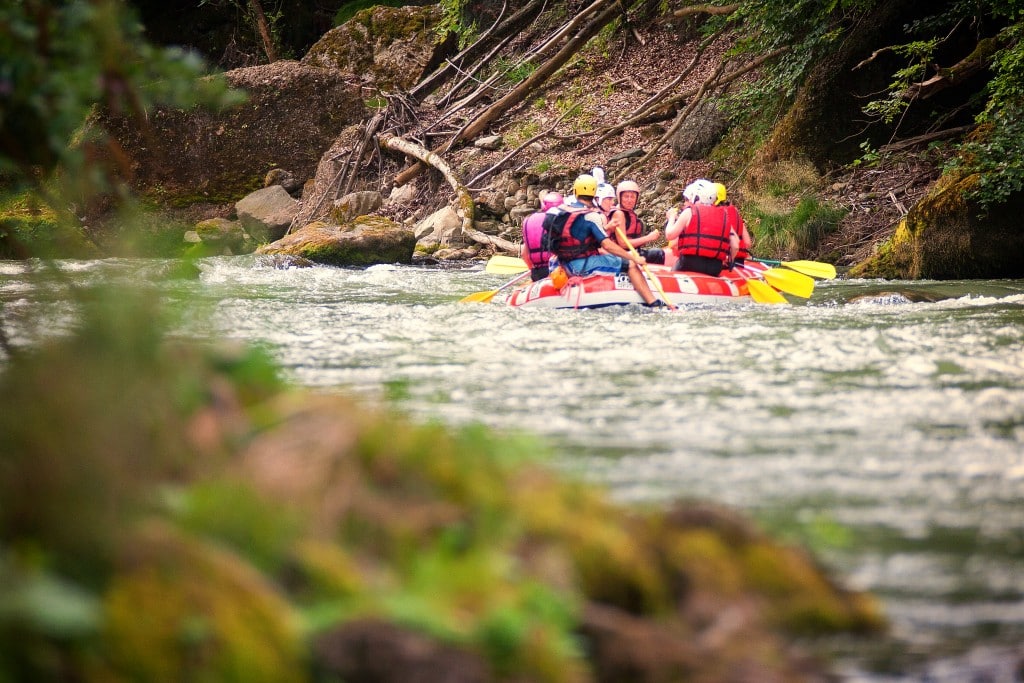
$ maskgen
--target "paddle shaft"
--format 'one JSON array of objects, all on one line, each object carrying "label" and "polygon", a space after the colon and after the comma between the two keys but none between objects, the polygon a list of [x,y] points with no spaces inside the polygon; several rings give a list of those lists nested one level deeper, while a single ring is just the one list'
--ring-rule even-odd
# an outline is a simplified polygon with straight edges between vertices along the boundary
[{"label": "paddle shaft", "polygon": [[835,278],[837,274],[834,266],[827,263],[807,260],[786,262],[751,257],[751,260],[771,266],[783,266],[807,276],[825,279],[830,279]]},{"label": "paddle shaft", "polygon": [[[648,278],[653,281],[664,302],[670,310],[676,310],[676,306],[669,300],[661,284],[659,279],[652,274],[647,267],[646,263],[642,263],[641,267]],[[639,255],[635,248],[625,234],[622,228],[617,225],[616,232],[620,240],[625,242],[630,252],[639,259]]]},{"label": "paddle shaft", "polygon": [[492,292],[491,298],[498,293],[521,281],[530,276],[530,271],[528,270],[501,286],[497,289]]}]

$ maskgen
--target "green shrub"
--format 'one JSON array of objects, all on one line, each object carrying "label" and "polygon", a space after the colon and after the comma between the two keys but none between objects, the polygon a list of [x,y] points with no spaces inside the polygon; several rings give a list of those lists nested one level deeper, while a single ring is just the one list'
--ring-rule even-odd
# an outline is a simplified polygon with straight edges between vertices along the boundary
[{"label": "green shrub", "polygon": [[821,203],[813,197],[803,197],[795,208],[789,211],[773,207],[770,202],[761,204],[754,202],[744,205],[744,218],[754,238],[756,254],[766,257],[791,257],[809,252],[817,247],[823,239],[837,229],[845,211],[830,205]]}]

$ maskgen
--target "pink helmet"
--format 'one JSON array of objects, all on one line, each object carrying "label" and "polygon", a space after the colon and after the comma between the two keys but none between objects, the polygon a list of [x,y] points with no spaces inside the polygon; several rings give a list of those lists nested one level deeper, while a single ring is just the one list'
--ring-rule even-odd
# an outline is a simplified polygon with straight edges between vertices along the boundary
[{"label": "pink helmet", "polygon": [[559,193],[552,190],[541,195],[541,210],[546,211],[563,203],[564,197]]}]

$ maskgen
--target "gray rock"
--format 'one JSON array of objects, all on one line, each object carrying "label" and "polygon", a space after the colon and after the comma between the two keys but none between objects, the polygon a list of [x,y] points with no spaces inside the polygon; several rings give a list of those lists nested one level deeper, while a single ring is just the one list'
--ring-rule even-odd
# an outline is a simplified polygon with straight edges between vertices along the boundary
[{"label": "gray rock", "polygon": [[268,187],[274,185],[281,185],[289,194],[294,196],[302,187],[303,183],[295,178],[294,174],[289,171],[280,168],[276,168],[269,171],[264,179],[264,187]]},{"label": "gray rock", "polygon": [[486,136],[478,139],[474,142],[474,146],[480,149],[492,151],[500,148],[503,143],[503,139],[501,135],[493,135],[491,136]]},{"label": "gray rock", "polygon": [[645,154],[644,150],[640,148],[635,148],[633,149],[624,151],[609,158],[608,160],[609,164],[642,156]]},{"label": "gray rock", "polygon": [[195,230],[202,243],[212,246],[228,248],[232,253],[242,253],[252,249],[246,244],[253,242],[243,228],[240,221],[233,221],[223,218],[213,218],[196,223]]},{"label": "gray rock", "polygon": [[373,214],[382,207],[383,199],[378,191],[357,191],[346,195],[334,202],[330,217],[335,223],[342,224],[351,221],[358,217]]},{"label": "gray rock", "polygon": [[288,255],[302,257],[321,264],[340,266],[366,266],[383,263],[411,263],[416,241],[412,230],[380,216],[362,216],[345,225],[334,225],[320,221],[309,224],[277,241],[259,248],[256,253],[262,255]]},{"label": "gray rock", "polygon": [[281,185],[274,185],[252,193],[236,203],[235,208],[240,222],[245,231],[254,239],[261,242],[272,241],[282,238],[298,211],[298,204]]},{"label": "gray rock", "polygon": [[414,234],[419,245],[427,247],[438,245],[461,247],[471,243],[462,233],[462,220],[454,208],[450,206],[445,206],[418,223],[414,229]]}]

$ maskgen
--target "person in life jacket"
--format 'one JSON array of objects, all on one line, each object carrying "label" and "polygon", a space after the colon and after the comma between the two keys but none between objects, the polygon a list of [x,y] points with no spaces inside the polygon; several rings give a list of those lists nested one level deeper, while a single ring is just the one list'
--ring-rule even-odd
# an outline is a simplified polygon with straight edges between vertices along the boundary
[{"label": "person in life jacket", "polygon": [[[595,202],[605,217],[607,222],[614,210],[616,202],[616,192],[612,185],[605,183],[599,183],[597,189],[595,197]],[[613,236],[612,232],[608,231],[609,236]]]},{"label": "person in life jacket", "polygon": [[645,234],[645,226],[635,211],[639,197],[640,189],[636,182],[628,179],[619,183],[616,189],[617,197],[617,203],[610,212],[609,221],[606,231],[610,237],[623,247],[628,249],[628,245],[624,242],[619,234],[618,229],[622,230],[629,242],[645,258],[648,263],[659,264],[665,264],[665,252],[660,249],[643,247],[661,237],[661,232],[657,229]]},{"label": "person in life jacket", "polygon": [[730,223],[739,238],[739,246],[733,261],[735,265],[743,265],[746,259],[750,257],[753,244],[753,238],[736,207],[728,201],[726,186],[721,183],[714,183],[717,193],[717,205],[725,206],[730,218]]},{"label": "person in life jacket", "polygon": [[531,214],[524,220],[522,232],[523,240],[520,256],[530,269],[532,281],[536,281],[548,276],[549,272],[548,262],[551,255],[543,245],[543,222],[546,212],[562,204],[564,198],[559,192],[550,191],[543,193],[540,197],[540,211]]},{"label": "person in life jacket", "polygon": [[731,225],[725,207],[716,205],[718,193],[712,182],[700,178],[686,187],[683,194],[686,203],[673,222],[671,210],[669,216],[672,226],[665,231],[668,240],[676,243],[676,251],[679,257],[673,269],[697,272],[718,276],[724,268],[731,267],[739,246],[739,238]]},{"label": "person in life jacket", "polygon": [[639,266],[646,263],[642,256],[632,254],[610,239],[604,229],[605,220],[603,215],[594,203],[598,182],[592,175],[582,174],[574,180],[573,189],[576,201],[553,209],[547,213],[569,212],[554,249],[560,264],[573,275],[581,276],[596,272],[626,273],[632,285],[647,306],[660,307],[666,305],[654,296]]}]

